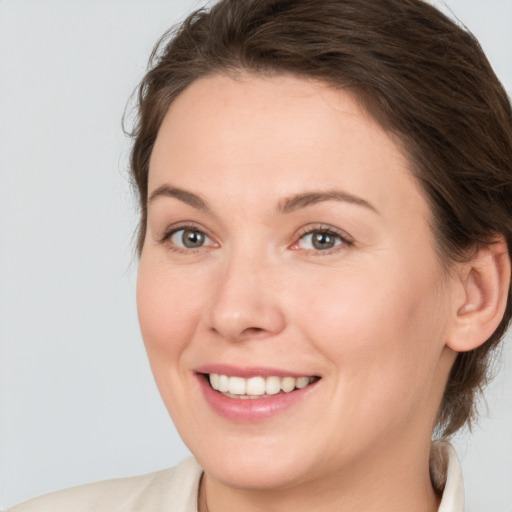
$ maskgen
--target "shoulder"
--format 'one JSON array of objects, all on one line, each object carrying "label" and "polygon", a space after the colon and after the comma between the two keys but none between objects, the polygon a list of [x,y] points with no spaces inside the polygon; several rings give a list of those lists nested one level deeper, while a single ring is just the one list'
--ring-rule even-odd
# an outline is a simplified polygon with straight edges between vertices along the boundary
[{"label": "shoulder", "polygon": [[179,512],[192,512],[197,510],[197,493],[202,470],[193,458],[188,458],[176,467],[140,476],[108,480],[76,487],[48,494],[13,507],[10,512],[87,512],[158,512],[168,510]]}]

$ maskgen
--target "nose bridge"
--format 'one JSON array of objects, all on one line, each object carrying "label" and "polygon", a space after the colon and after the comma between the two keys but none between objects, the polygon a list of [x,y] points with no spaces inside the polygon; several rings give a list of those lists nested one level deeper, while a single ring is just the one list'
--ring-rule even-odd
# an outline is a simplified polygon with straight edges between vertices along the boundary
[{"label": "nose bridge", "polygon": [[268,255],[261,251],[252,250],[248,245],[231,249],[229,255],[222,261],[216,279],[209,309],[206,313],[206,320],[210,329],[225,338],[234,341],[255,337],[263,337],[278,333],[284,328],[284,315],[279,304],[276,283],[274,278],[276,270]]}]

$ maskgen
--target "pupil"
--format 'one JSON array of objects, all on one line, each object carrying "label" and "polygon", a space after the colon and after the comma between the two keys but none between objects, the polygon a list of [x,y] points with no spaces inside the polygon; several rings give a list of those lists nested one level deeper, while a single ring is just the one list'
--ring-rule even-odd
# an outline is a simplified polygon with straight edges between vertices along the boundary
[{"label": "pupil", "polygon": [[325,250],[333,247],[335,242],[334,237],[328,233],[324,232],[314,234],[313,239],[313,244],[316,249]]},{"label": "pupil", "polygon": [[204,234],[200,232],[192,230],[185,230],[183,234],[182,239],[184,246],[188,248],[194,248],[202,246],[204,242]]}]

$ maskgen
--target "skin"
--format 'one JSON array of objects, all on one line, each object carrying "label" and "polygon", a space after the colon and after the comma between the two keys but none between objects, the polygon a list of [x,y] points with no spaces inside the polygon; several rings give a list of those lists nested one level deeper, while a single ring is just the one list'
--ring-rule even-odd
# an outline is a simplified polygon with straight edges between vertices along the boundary
[{"label": "skin", "polygon": [[[205,496],[210,512],[235,510],[402,511],[435,511],[439,502],[430,484],[428,464],[431,435],[447,377],[456,353],[448,347],[464,294],[460,279],[446,274],[435,251],[428,205],[398,144],[362,109],[350,94],[292,76],[261,77],[216,75],[196,81],[172,103],[159,132],[150,162],[149,195],[166,184],[194,194],[209,206],[206,210],[186,196],[157,195],[149,202],[147,232],[140,262],[137,295],[140,325],[156,383],[182,438],[205,470],[201,488],[200,508],[205,511]],[[253,424],[231,421],[215,413],[206,402],[198,384],[197,367],[211,363],[279,368],[291,372],[322,377],[303,399],[281,413]],[[367,204],[339,197],[306,204],[298,202],[286,212],[279,208],[287,199],[302,194],[335,190],[359,199]],[[206,235],[203,245],[193,249],[183,246],[180,229],[185,222]],[[315,249],[307,231],[329,228],[337,244],[330,249]]]}]

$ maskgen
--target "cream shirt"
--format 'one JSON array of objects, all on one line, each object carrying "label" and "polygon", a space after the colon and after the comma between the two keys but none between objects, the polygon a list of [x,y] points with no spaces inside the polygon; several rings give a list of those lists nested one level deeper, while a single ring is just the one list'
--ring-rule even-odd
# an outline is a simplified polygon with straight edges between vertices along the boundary
[{"label": "cream shirt", "polygon": [[[14,507],[10,512],[197,512],[197,495],[202,469],[192,457],[180,463],[177,467],[141,476],[103,481],[52,493],[29,501]],[[435,443],[436,448],[433,452],[432,471],[440,486],[445,486],[439,512],[464,512],[464,498],[461,471],[455,452],[451,446],[445,443]]]}]

